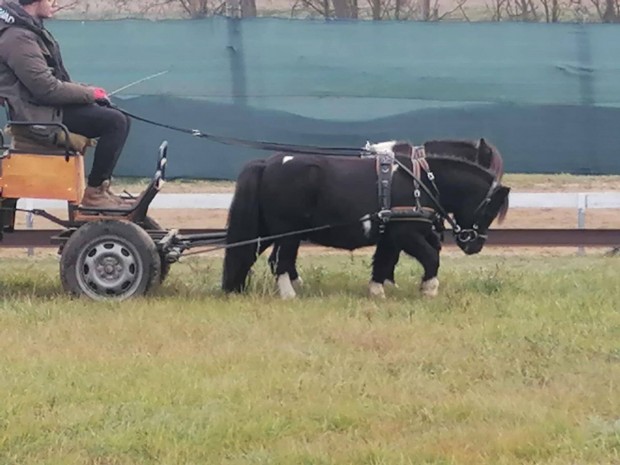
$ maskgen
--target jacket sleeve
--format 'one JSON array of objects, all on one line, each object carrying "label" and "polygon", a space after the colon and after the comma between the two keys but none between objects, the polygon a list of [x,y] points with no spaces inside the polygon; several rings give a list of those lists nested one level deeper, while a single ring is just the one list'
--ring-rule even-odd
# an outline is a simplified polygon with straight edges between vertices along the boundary
[{"label": "jacket sleeve", "polygon": [[[94,97],[91,90],[85,86],[69,82],[62,82],[55,77],[47,64],[35,35],[28,31],[20,31],[14,36],[6,56],[6,63],[13,71],[22,84],[31,92],[37,103],[45,105],[61,105],[94,103]],[[8,31],[4,34],[8,34],[14,31]]]}]

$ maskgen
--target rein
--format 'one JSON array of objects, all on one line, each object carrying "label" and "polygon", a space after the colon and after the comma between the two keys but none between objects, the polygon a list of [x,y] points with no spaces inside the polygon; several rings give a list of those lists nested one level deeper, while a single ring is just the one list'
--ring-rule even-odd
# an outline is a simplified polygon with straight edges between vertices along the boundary
[{"label": "rein", "polygon": [[162,123],[138,116],[131,113],[114,105],[110,104],[109,106],[119,111],[125,115],[136,120],[144,122],[151,125],[168,129],[201,138],[209,139],[227,145],[243,146],[263,150],[301,154],[343,155],[350,156],[376,155],[376,152],[362,148],[348,147],[335,147],[309,146],[262,141],[253,141],[231,137],[218,136],[202,132],[197,129],[191,129]]}]

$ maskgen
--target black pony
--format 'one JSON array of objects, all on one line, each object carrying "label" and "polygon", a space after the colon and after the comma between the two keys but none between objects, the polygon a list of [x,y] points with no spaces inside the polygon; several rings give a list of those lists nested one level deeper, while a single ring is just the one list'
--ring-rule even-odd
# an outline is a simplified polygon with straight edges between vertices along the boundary
[{"label": "black pony", "polygon": [[[374,150],[380,150],[380,146],[386,146],[398,154],[412,156],[414,150],[422,149],[423,156],[431,156],[443,155],[467,160],[489,170],[495,177],[497,181],[501,182],[504,173],[503,158],[495,146],[487,142],[483,137],[476,141],[444,139],[424,142],[422,146],[417,148],[406,142],[389,141],[368,146]],[[399,259],[400,250],[392,250],[392,257],[385,257],[386,262],[392,261],[392,265],[386,276],[385,285],[395,285],[394,271]],[[440,251],[443,238],[443,225],[437,224],[435,230],[426,237],[429,244]],[[295,268],[290,272],[290,278],[294,288],[299,291],[303,281]],[[268,261],[274,273],[278,258],[279,248],[274,247]],[[499,215],[498,222],[502,223],[505,213]],[[381,292],[376,287],[373,292]]]},{"label": "black pony", "polygon": [[[296,155],[280,154],[246,164],[237,181],[236,190],[229,212],[227,244],[246,243],[226,249],[222,286],[226,292],[243,291],[248,273],[260,253],[273,243],[276,256],[274,268],[281,296],[287,298],[296,296],[289,277],[295,272],[295,263],[300,241],[305,240],[326,246],[351,250],[376,244],[370,288],[371,294],[382,294],[384,283],[394,266],[394,254],[402,250],[417,259],[424,268],[422,291],[428,295],[436,295],[438,287],[439,249],[427,239],[432,235],[439,216],[452,224],[457,243],[466,254],[478,253],[485,244],[487,228],[499,213],[504,215],[508,207],[507,198],[510,189],[499,184],[495,175],[474,163],[450,156],[440,155],[425,158],[427,171],[434,173],[433,177],[417,176],[416,159],[410,156],[399,155],[394,149],[390,193],[391,206],[387,211],[377,191],[378,161],[376,157],[355,158],[318,155]],[[384,164],[387,156],[381,155]],[[260,238],[256,243],[247,243]]]}]

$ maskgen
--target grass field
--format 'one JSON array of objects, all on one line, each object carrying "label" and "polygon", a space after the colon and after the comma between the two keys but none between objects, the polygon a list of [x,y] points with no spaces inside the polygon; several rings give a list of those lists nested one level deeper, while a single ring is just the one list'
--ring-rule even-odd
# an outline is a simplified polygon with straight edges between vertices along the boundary
[{"label": "grass field", "polygon": [[432,300],[421,299],[418,289],[420,269],[412,260],[402,260],[396,277],[400,287],[388,290],[385,302],[366,299],[369,254],[303,255],[299,266],[307,286],[298,301],[284,303],[277,298],[263,261],[257,268],[249,296],[224,297],[219,291],[221,257],[189,260],[174,266],[170,278],[154,297],[115,304],[71,300],[62,294],[54,260],[3,260],[0,287],[0,464],[616,464],[620,461],[620,259],[604,256],[527,258],[447,254],[440,270],[440,296]]}]

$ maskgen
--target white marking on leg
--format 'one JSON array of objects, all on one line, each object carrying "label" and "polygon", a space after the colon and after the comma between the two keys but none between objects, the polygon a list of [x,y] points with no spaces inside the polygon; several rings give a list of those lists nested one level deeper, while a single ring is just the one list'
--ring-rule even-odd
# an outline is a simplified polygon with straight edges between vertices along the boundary
[{"label": "white marking on leg", "polygon": [[283,156],[282,164],[284,164],[292,160],[293,160],[294,157],[290,156],[285,156],[284,158]]},{"label": "white marking on leg", "polygon": [[439,281],[437,277],[435,277],[421,283],[421,291],[424,296],[429,297],[434,297],[438,295]]},{"label": "white marking on leg", "polygon": [[296,279],[291,281],[291,283],[295,291],[299,292],[302,289],[303,285],[303,281],[301,277],[299,277]]},{"label": "white marking on leg", "polygon": [[398,286],[394,281],[390,279],[386,279],[383,284],[385,288],[386,287],[391,287],[398,288]]},{"label": "white marking on leg", "polygon": [[277,280],[280,296],[283,299],[292,299],[296,297],[296,293],[293,287],[288,273],[285,273],[278,276]]},{"label": "white marking on leg", "polygon": [[385,298],[385,293],[383,285],[381,283],[375,282],[371,280],[369,284],[369,295],[372,297],[381,298]]},{"label": "white marking on leg", "polygon": [[372,224],[370,220],[371,219],[366,219],[362,221],[362,227],[364,235],[364,236],[368,238],[370,235],[371,228]]}]

